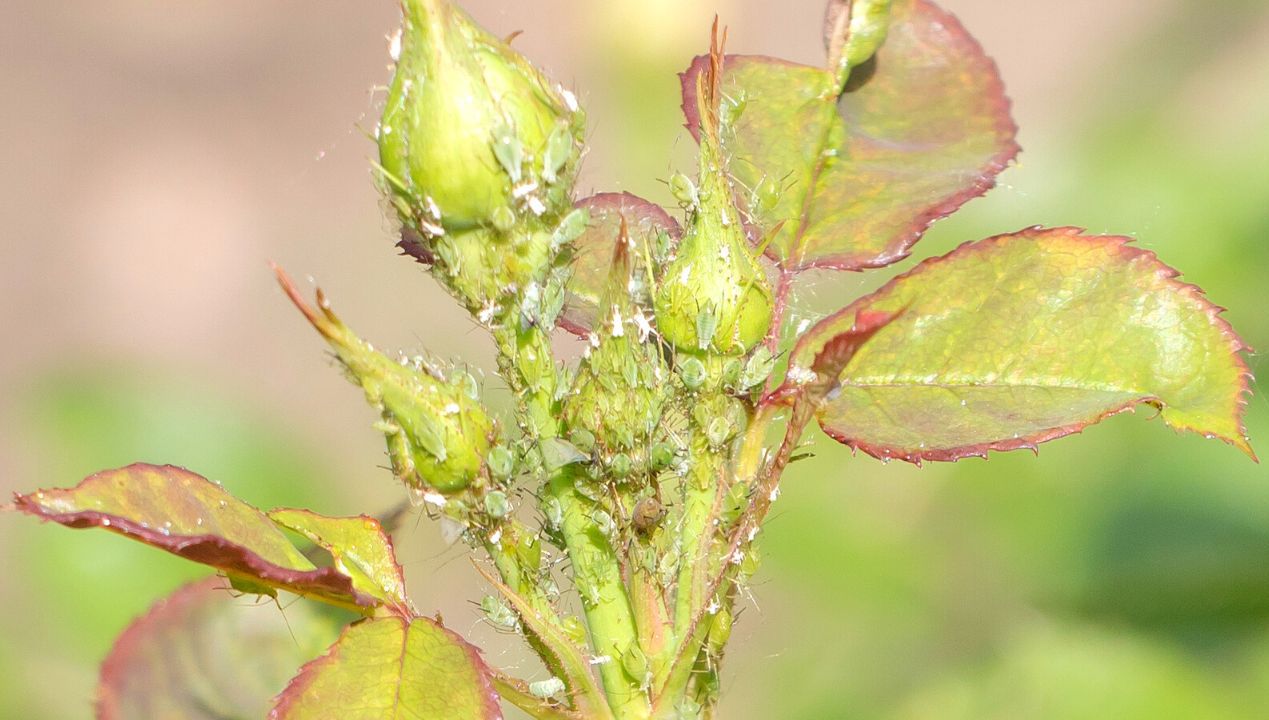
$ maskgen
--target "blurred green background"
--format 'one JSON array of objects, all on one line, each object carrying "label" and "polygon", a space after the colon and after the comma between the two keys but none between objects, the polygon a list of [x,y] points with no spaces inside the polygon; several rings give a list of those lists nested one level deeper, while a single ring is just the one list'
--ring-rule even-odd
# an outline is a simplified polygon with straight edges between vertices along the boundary
[{"label": "blurred green background", "polygon": [[[138,460],[183,463],[260,505],[305,505],[333,513],[383,510],[398,500],[367,410],[270,283],[267,259],[319,279],[350,322],[380,346],[428,350],[492,368],[490,345],[414,265],[396,258],[366,166],[378,85],[387,79],[386,35],[396,23],[393,4],[223,1],[17,2],[6,7],[0,82],[8,99],[0,123],[4,233],[0,270],[0,491],[71,484],[90,472]],[[1269,714],[1269,471],[1220,443],[1175,435],[1143,410],[1029,453],[918,468],[855,457],[821,438],[817,457],[794,466],[766,534],[765,563],[737,627],[724,679],[723,718],[857,718],[861,720],[1260,718]],[[1269,347],[1269,14],[1263,0],[1078,2],[946,0],[998,61],[1014,101],[1025,153],[997,190],[935,227],[902,268],[968,240],[1036,224],[1070,224],[1132,235],[1209,292],[1252,347]],[[625,189],[666,202],[664,179],[692,153],[677,113],[677,73],[703,44],[714,11],[732,26],[732,49],[817,61],[820,0],[627,0],[502,3],[469,2],[476,17],[499,32],[525,29],[516,45],[576,90],[590,109],[592,144],[582,189]],[[0,718],[89,718],[96,666],[127,621],[198,570],[112,536],[66,531],[7,514],[0,518]],[[460,549],[445,547],[434,524],[408,522],[396,540],[420,606],[481,641],[495,664],[519,670],[525,656],[478,620],[480,589]],[[890,276],[824,274],[798,303],[806,315],[832,309]],[[1258,388],[1247,409],[1253,444],[1269,453],[1269,403]]]}]

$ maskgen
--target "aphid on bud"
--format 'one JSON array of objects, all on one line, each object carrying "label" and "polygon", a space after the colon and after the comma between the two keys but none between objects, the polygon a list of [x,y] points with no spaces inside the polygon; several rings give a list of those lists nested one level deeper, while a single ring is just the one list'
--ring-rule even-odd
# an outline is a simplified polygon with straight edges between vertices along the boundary
[{"label": "aphid on bud", "polygon": [[698,359],[694,357],[686,356],[678,363],[676,368],[683,383],[686,388],[693,391],[699,389],[703,384],[706,378],[706,370],[704,364]]},{"label": "aphid on bud", "polygon": [[659,442],[654,444],[650,452],[650,461],[652,470],[659,471],[668,467],[674,462],[676,453],[674,447],[670,444],[666,442]]},{"label": "aphid on bud", "polygon": [[548,527],[552,530],[557,531],[561,529],[563,521],[563,509],[558,499],[552,496],[548,496],[542,502],[542,508]]},{"label": "aphid on bud", "polygon": [[578,208],[565,215],[556,228],[552,236],[552,250],[557,250],[575,240],[583,234],[589,221],[589,212],[584,208]]},{"label": "aphid on bud", "polygon": [[750,356],[746,362],[737,381],[736,389],[741,392],[745,392],[762,384],[768,379],[775,366],[775,359],[771,352],[764,346],[759,346]]},{"label": "aphid on bud", "polygon": [[669,185],[671,193],[675,199],[679,201],[680,205],[686,208],[695,208],[699,203],[699,197],[697,189],[692,180],[682,173],[676,173],[670,178]]},{"label": "aphid on bud", "polygon": [[735,433],[735,427],[726,417],[716,417],[711,420],[706,428],[706,436],[711,446],[716,449],[722,447]]},{"label": "aphid on bud", "polygon": [[569,439],[573,446],[583,453],[589,453],[593,451],[595,446],[595,437],[593,433],[583,428],[577,428],[570,433]]},{"label": "aphid on bud", "polygon": [[629,455],[625,453],[616,453],[608,462],[608,468],[613,478],[617,480],[623,480],[629,476],[633,467],[633,463]]},{"label": "aphid on bud", "polygon": [[616,529],[616,525],[613,518],[608,512],[597,508],[590,513],[590,517],[596,528],[600,533],[606,537],[612,537],[615,533]]},{"label": "aphid on bud", "polygon": [[729,358],[724,364],[722,370],[722,381],[725,387],[734,388],[738,385],[742,370],[742,364],[740,360],[736,358]]},{"label": "aphid on bud", "polygon": [[641,499],[635,504],[632,514],[631,521],[636,531],[641,534],[646,535],[650,533],[660,524],[666,513],[664,505],[654,497],[646,497]]},{"label": "aphid on bud", "polygon": [[485,510],[490,516],[496,519],[500,519],[510,514],[511,510],[510,502],[505,493],[496,490],[488,492],[484,495],[483,502]]},{"label": "aphid on bud", "polygon": [[495,445],[490,450],[487,456],[486,461],[492,475],[499,480],[508,480],[515,471],[515,459],[511,451],[503,445]]}]

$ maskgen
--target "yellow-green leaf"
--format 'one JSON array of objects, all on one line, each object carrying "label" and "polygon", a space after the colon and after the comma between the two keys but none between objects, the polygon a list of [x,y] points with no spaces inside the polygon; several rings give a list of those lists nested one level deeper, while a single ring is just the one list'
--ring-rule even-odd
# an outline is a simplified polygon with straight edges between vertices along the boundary
[{"label": "yellow-green leaf", "polygon": [[314,566],[264,513],[232,496],[219,485],[183,468],[139,463],[91,475],[74,488],[41,490],[14,498],[16,509],[73,528],[100,527],[224,572],[237,587],[271,595],[275,587],[368,614],[381,602],[358,589],[347,575],[334,568]]},{"label": "yellow-green leaf", "polygon": [[[874,59],[854,70],[845,92],[839,95],[836,71],[757,56],[728,56],[724,78],[723,135],[740,204],[765,232],[779,227],[766,252],[789,272],[815,267],[855,270],[888,265],[904,258],[930,225],[988,189],[1018,151],[1007,98],[993,62],[955,18],[926,0],[895,0],[887,39]],[[698,58],[683,76],[684,108],[690,129],[697,132],[696,76],[706,68],[708,58]]]},{"label": "yellow-green leaf", "polygon": [[[1036,443],[1076,432],[1103,418],[1143,403],[1156,406],[1167,425],[1222,439],[1253,456],[1241,419],[1248,377],[1240,340],[1198,288],[1177,281],[1177,273],[1121,236],[1088,236],[1077,228],[1031,229],[964,245],[945,257],[928,260],[810,330],[800,342],[807,348],[849,326],[860,313],[894,313],[896,317],[863,345],[839,377],[840,387],[820,409],[820,424],[833,438],[878,457],[910,460],[950,460],[991,451],[1034,447]],[[806,357],[807,352],[795,347],[792,358]]]},{"label": "yellow-green leaf", "polygon": [[157,603],[121,635],[102,665],[97,697],[98,720],[153,720],[157,718],[179,718],[183,720],[222,720],[226,718],[256,718],[264,716],[297,667],[335,639],[340,628],[334,615],[306,602],[288,605],[285,613],[271,603],[256,604],[231,592],[222,579],[211,578],[185,586]]},{"label": "yellow-green leaf", "polygon": [[364,516],[331,518],[301,509],[276,509],[267,514],[275,523],[301,534],[331,554],[336,568],[349,577],[356,589],[394,608],[402,615],[411,615],[401,567],[397,562],[391,541],[377,520]]},{"label": "yellow-green leaf", "polygon": [[500,720],[501,714],[498,697],[479,651],[459,637],[428,618],[407,619],[391,617],[367,620],[348,627],[338,641],[323,656],[307,664],[276,700],[269,720],[472,720]]}]

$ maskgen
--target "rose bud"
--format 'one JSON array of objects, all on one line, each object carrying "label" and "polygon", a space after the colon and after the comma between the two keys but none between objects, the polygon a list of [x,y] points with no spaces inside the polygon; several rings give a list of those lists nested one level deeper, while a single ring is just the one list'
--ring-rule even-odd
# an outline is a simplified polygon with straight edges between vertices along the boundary
[{"label": "rose bud", "polygon": [[[667,372],[655,340],[647,335],[648,321],[639,321],[644,311],[631,295],[631,243],[623,223],[603,297],[601,314],[592,347],[580,366],[573,393],[565,402],[564,415],[569,426],[587,431],[593,435],[596,447],[615,474],[627,475],[632,459],[641,469],[651,464],[645,449],[650,447],[662,416],[663,392]],[[624,464],[627,472],[617,473]]]},{"label": "rose bud", "polygon": [[353,334],[332,311],[323,293],[317,292],[317,310],[306,303],[288,277],[277,269],[279,282],[289,297],[330,345],[352,381],[362,387],[369,403],[381,412],[381,420],[375,425],[385,433],[394,473],[413,490],[433,490],[443,494],[457,493],[467,487],[481,474],[494,432],[493,423],[475,397],[475,383],[469,380],[469,376],[448,380],[436,369],[427,366],[420,360],[404,364],[390,359]]},{"label": "rose bud", "polygon": [[404,223],[430,238],[479,226],[507,230],[525,216],[558,215],[570,207],[569,196],[580,153],[584,119],[572,94],[555,86],[524,57],[474,23],[468,15],[446,0],[404,0],[402,33],[393,43],[393,55],[397,63],[377,135],[382,173]]},{"label": "rose bud", "polygon": [[764,339],[772,320],[773,298],[766,274],[752,253],[733,196],[719,137],[719,116],[721,51],[716,47],[710,72],[701,74],[698,91],[701,132],[698,181],[687,227],[673,260],[666,269],[655,299],[656,326],[661,336],[681,351],[742,355]]},{"label": "rose bud", "polygon": [[851,70],[868,61],[884,43],[889,29],[892,0],[832,0],[827,8],[824,26],[824,39],[829,55],[830,67],[844,84]]}]

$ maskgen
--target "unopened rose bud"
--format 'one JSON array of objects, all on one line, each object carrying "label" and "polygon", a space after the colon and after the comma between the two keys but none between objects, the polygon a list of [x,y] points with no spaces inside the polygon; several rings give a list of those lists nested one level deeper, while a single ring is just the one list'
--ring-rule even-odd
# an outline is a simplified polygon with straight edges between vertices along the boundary
[{"label": "unopened rose bud", "polygon": [[597,344],[583,361],[574,386],[575,391],[564,404],[565,421],[578,432],[592,437],[592,443],[611,455],[608,468],[615,476],[624,477],[634,470],[648,467],[650,460],[647,453],[661,420],[666,369],[655,340],[640,333],[636,317],[643,313],[630,292],[631,250],[624,230],[616,245],[601,312],[602,322],[596,329]]},{"label": "unopened rose bud", "polygon": [[477,227],[510,228],[520,217],[562,213],[570,206],[569,195],[580,154],[583,118],[571,93],[553,86],[541,72],[504,42],[488,33],[447,0],[403,0],[403,27],[393,46],[396,68],[378,131],[381,167],[404,222],[430,237]]},{"label": "unopened rose bud", "polygon": [[[695,205],[674,260],[666,269],[655,299],[656,328],[663,337],[681,351],[742,355],[759,343],[766,335],[772,320],[773,300],[767,277],[752,253],[734,200],[718,133],[719,90],[717,84],[718,66],[701,75],[703,86],[697,92],[702,127],[699,170]],[[715,48],[720,63],[722,50]]]},{"label": "unopened rose bud", "polygon": [[830,67],[844,83],[852,69],[869,60],[883,44],[888,33],[892,0],[833,0],[827,7],[825,22],[825,43],[829,53]]},{"label": "unopened rose bud", "polygon": [[472,393],[471,384],[464,374],[451,381],[421,363],[404,363],[393,361],[353,334],[332,311],[320,289],[317,295],[317,310],[308,305],[288,277],[278,271],[279,282],[295,304],[330,345],[352,381],[362,387],[369,402],[381,412],[382,420],[376,424],[385,434],[394,471],[401,480],[414,489],[438,491],[443,494],[455,493],[467,487],[481,474],[494,432],[492,421]]}]

